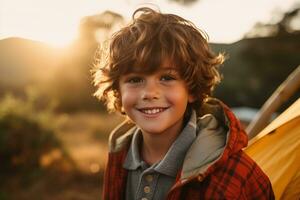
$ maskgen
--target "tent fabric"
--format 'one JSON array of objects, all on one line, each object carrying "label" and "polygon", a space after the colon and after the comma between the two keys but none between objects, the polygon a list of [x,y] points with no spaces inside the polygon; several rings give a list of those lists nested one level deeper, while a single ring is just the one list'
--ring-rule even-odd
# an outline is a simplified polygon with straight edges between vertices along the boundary
[{"label": "tent fabric", "polygon": [[272,184],[276,199],[291,200],[300,199],[300,97],[298,100],[255,137],[249,141],[249,145],[245,150],[246,153],[260,165],[263,170],[269,177]]}]

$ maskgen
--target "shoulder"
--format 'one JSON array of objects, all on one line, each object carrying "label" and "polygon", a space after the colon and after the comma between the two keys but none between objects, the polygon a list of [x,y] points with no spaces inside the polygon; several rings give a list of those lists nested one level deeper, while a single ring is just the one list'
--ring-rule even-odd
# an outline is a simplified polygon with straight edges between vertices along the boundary
[{"label": "shoulder", "polygon": [[241,150],[236,153],[231,155],[230,155],[226,163],[221,167],[220,171],[221,173],[225,173],[227,177],[233,180],[231,181],[238,181],[241,185],[245,185],[248,180],[253,179],[257,179],[255,180],[261,179],[265,179],[269,181],[268,177],[265,174],[255,161],[251,159],[248,155]]},{"label": "shoulder", "polygon": [[228,157],[228,164],[224,166],[228,170],[234,170],[235,173],[234,174],[238,175],[238,177],[242,178],[241,181],[243,182],[247,180],[247,178],[248,178],[253,175],[260,176],[265,176],[265,174],[263,172],[254,160],[253,160],[246,154],[241,150],[240,151]]},{"label": "shoulder", "polygon": [[237,170],[237,172],[243,175],[245,179],[244,180],[242,186],[242,194],[249,199],[275,199],[274,194],[271,183],[268,177],[258,165],[257,163],[250,158],[247,154],[242,151],[241,152],[241,157],[239,166],[239,170]]},{"label": "shoulder", "polygon": [[215,169],[215,171],[211,173],[211,177],[214,178],[218,179],[218,181],[224,181],[228,183],[234,183],[234,185],[241,186],[246,182],[247,178],[249,178],[254,172],[256,175],[260,175],[264,176],[264,174],[260,169],[258,165],[247,155],[241,150],[234,154],[230,155],[226,161],[222,163],[219,167]]},{"label": "shoulder", "polygon": [[213,173],[211,177],[216,183],[223,186],[222,191],[228,196],[233,195],[235,198],[237,194],[240,199],[274,199],[274,196],[271,184],[269,179],[259,166],[247,155],[241,150],[240,151],[232,155],[228,158],[228,161]]}]

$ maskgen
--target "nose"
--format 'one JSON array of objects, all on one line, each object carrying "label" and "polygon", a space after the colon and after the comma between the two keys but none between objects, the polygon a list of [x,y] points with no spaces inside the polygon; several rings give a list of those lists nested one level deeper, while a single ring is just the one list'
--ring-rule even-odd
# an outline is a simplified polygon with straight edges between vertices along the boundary
[{"label": "nose", "polygon": [[160,91],[158,83],[157,84],[155,80],[147,80],[143,89],[142,94],[141,96],[143,100],[148,100],[159,99],[160,93]]}]

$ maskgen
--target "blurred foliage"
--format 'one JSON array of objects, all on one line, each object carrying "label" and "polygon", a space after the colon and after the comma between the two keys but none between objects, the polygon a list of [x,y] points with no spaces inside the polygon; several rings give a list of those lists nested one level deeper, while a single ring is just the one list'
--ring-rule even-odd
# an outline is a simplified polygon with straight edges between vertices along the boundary
[{"label": "blurred foliage", "polygon": [[[8,94],[4,95],[0,100],[0,181],[0,200],[17,199],[95,199],[99,199],[102,172],[94,173],[90,173],[82,172],[71,155],[60,135],[60,131],[62,124],[60,117],[55,112],[56,103],[50,103],[42,105],[40,102],[42,97],[37,90],[30,88],[26,90],[26,94],[23,98]],[[87,117],[85,121],[90,121]]]},{"label": "blurred foliage", "polygon": [[[230,56],[221,68],[221,72],[223,76],[223,80],[220,85],[216,88],[215,95],[223,100],[232,107],[245,106],[257,108],[260,108],[269,97],[300,63],[300,44],[296,41],[300,41],[300,35],[290,35],[282,37],[272,37],[249,39],[245,39],[239,42],[232,44],[230,48],[226,45],[213,45],[214,51],[221,52],[225,51]],[[288,104],[292,103],[296,98],[300,96],[300,90],[289,100]],[[281,110],[287,107],[288,106],[283,106]]]},{"label": "blurred foliage", "polygon": [[299,34],[300,32],[299,22],[300,20],[300,4],[298,5],[297,5],[292,9],[284,13],[280,12],[275,13],[276,16],[282,16],[278,18],[281,20],[271,23],[267,23],[265,24],[260,22],[256,24],[255,25],[249,32],[245,34],[245,38],[262,37],[267,37],[265,36],[272,37],[281,37],[286,36],[292,34]]},{"label": "blurred foliage", "polygon": [[27,99],[25,100],[20,99],[8,94],[0,100],[0,153],[1,173],[10,173],[20,171],[33,171],[41,167],[41,157],[52,150],[61,147],[59,140],[54,135],[55,128],[53,124],[53,104],[43,109],[36,109],[35,103],[38,97],[36,93],[32,90],[29,90]]}]

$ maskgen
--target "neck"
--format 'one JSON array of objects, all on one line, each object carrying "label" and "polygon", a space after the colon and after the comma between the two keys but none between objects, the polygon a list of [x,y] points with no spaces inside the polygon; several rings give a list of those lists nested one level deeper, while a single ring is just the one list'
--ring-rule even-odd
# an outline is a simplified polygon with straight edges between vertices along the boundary
[{"label": "neck", "polygon": [[151,138],[151,139],[144,136],[143,137],[143,142],[141,151],[142,157],[144,161],[151,165],[158,162],[163,159],[163,158],[172,144],[174,140],[170,141],[163,141],[158,138],[160,137],[154,138],[156,139]]},{"label": "neck", "polygon": [[175,129],[169,130],[163,133],[156,134],[146,133],[142,131],[143,137],[143,142],[141,148],[141,154],[144,161],[150,165],[151,165],[158,162],[163,159],[166,154],[173,143],[176,139],[179,134],[180,134],[182,126],[181,122],[178,127]]}]

